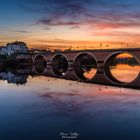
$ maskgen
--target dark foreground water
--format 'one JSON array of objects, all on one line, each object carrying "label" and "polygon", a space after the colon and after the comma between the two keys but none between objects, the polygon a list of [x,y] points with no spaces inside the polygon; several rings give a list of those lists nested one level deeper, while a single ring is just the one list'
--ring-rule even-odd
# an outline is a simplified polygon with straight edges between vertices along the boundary
[{"label": "dark foreground water", "polygon": [[51,78],[47,77],[35,77],[33,78],[29,76],[26,84],[20,85],[12,84],[8,84],[7,81],[0,81],[0,140],[57,140],[62,139],[63,136],[68,136],[74,139],[87,140],[105,140],[103,139],[110,140],[110,139],[117,140],[125,139],[129,140],[140,139],[140,91],[138,90],[129,89],[114,87],[105,86],[90,84],[82,83],[60,79]]}]

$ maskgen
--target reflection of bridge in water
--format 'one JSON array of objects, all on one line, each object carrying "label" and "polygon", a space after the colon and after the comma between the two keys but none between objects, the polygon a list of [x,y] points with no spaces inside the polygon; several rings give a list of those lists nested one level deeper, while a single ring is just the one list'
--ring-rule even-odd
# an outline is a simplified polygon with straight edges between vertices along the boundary
[{"label": "reflection of bridge in water", "polygon": [[[19,54],[16,56],[18,60],[23,59],[28,59],[32,61],[34,65],[32,71],[34,73],[43,75],[44,74],[50,76],[57,77],[74,80],[90,82],[104,84],[109,84],[118,86],[139,87],[140,87],[140,73],[133,81],[126,83],[128,82],[122,82],[114,78],[109,69],[112,59],[114,59],[117,55],[125,53],[132,55],[136,60],[139,65],[140,63],[140,49],[136,48],[127,48],[125,49],[113,49],[93,50],[73,51],[68,52],[46,53],[37,53],[23,54]],[[96,68],[95,75],[89,79],[84,76],[84,71],[88,70],[92,70],[91,69],[95,70]]]}]

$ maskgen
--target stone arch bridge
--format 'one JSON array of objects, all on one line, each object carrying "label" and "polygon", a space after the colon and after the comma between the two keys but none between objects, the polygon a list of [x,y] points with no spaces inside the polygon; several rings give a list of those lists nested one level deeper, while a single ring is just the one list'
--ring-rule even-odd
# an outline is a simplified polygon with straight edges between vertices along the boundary
[{"label": "stone arch bridge", "polygon": [[[140,63],[140,49],[138,48],[128,48],[124,49],[109,49],[91,50],[71,51],[56,52],[55,54],[54,52],[48,53],[37,53],[23,54],[19,54],[17,55],[17,59],[23,58],[30,59],[34,65],[38,60],[39,64],[39,60],[44,63],[46,64],[46,69],[45,67],[44,73],[47,73],[47,75],[52,76],[75,80],[90,82],[105,84],[107,84],[119,86],[123,86],[140,88],[140,72],[138,75],[134,80],[128,83],[124,82],[121,82],[114,78],[110,72],[110,70],[108,69],[112,59],[116,57],[118,55],[123,53],[127,53],[133,56],[136,60],[139,65]],[[90,65],[94,64],[95,65],[97,69],[96,73],[93,78],[89,79],[84,78],[80,69],[80,65],[82,62],[83,67],[86,65]],[[57,69],[65,69],[62,71]]]}]

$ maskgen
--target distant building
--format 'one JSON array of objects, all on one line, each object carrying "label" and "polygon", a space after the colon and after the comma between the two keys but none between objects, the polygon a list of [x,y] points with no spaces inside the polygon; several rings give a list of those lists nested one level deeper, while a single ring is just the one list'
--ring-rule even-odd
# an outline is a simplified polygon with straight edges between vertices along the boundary
[{"label": "distant building", "polygon": [[28,50],[26,43],[17,41],[11,43],[7,43],[7,45],[3,47],[1,47],[0,54],[3,55],[8,55],[9,56],[16,53],[26,53]]},{"label": "distant building", "polygon": [[65,49],[67,50],[64,50],[64,52],[71,52],[73,50],[69,49]]},{"label": "distant building", "polygon": [[50,53],[52,51],[50,50],[43,49],[31,48],[29,51],[29,52],[34,53],[45,53],[43,52],[47,53],[46,52]]},{"label": "distant building", "polygon": [[7,53],[7,49],[4,45],[1,49],[0,54],[2,55],[6,55]]},{"label": "distant building", "polygon": [[62,52],[60,49],[55,49],[54,51],[55,53]]},{"label": "distant building", "polygon": [[39,49],[35,48],[30,48],[29,51],[30,53],[39,52]]}]

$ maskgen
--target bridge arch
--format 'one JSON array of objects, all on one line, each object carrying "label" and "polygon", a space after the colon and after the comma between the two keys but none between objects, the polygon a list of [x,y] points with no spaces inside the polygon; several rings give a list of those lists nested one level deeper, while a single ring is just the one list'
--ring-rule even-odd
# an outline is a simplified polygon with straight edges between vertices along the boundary
[{"label": "bridge arch", "polygon": [[138,77],[136,77],[130,82],[123,82],[115,78],[112,74],[109,67],[110,67],[111,63],[112,60],[116,57],[121,54],[124,54],[125,53],[130,55],[133,56],[139,66],[140,64],[140,62],[136,55],[132,52],[126,51],[117,51],[112,53],[108,56],[107,57],[104,62],[104,74],[107,79],[114,84],[123,85],[127,85],[132,83],[136,81],[140,74],[140,70],[139,72],[137,76]]},{"label": "bridge arch", "polygon": [[[84,80],[89,81],[93,80],[94,76],[96,75],[98,65],[96,57],[91,53],[89,52],[80,52],[82,53],[78,53],[74,58],[73,63],[74,72],[77,78],[81,80]],[[89,73],[92,71],[92,74]],[[95,68],[96,70],[94,70]]]},{"label": "bridge arch", "polygon": [[47,62],[46,56],[42,54],[38,54],[34,56],[33,56],[32,60],[34,64],[37,59],[38,58],[40,58],[38,57],[45,59],[43,60]]},{"label": "bridge arch", "polygon": [[66,75],[66,74],[68,70],[69,65],[68,60],[68,58],[66,57],[67,56],[61,53],[57,53],[59,54],[56,54],[52,57],[51,62],[51,68],[54,74],[55,75],[61,77],[65,75]]}]

